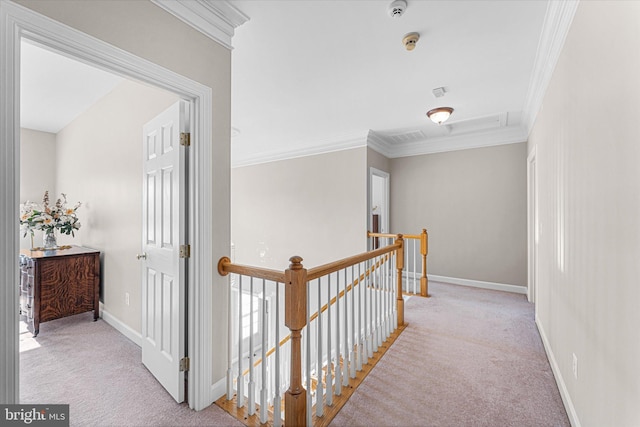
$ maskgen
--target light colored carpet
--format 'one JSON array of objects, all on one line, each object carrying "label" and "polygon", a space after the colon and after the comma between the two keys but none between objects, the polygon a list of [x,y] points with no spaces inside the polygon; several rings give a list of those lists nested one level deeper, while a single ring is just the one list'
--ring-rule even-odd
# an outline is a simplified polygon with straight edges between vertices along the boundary
[{"label": "light colored carpet", "polygon": [[239,422],[215,405],[198,412],[176,403],[142,364],[140,348],[103,321],[92,322],[92,312],[40,324],[40,333],[36,339],[31,338],[32,334],[22,328],[20,338],[21,349],[20,362],[20,391],[21,403],[48,404],[61,403],[70,405],[70,421],[72,426],[243,426]]},{"label": "light colored carpet", "polygon": [[[570,426],[533,319],[533,306],[521,295],[434,283],[430,283],[431,298],[410,297],[405,306],[406,319],[410,324],[333,421],[332,426],[489,426],[493,427]],[[21,334],[21,402],[26,403],[69,403],[72,426],[242,426],[239,422],[214,405],[198,413],[175,403],[141,363],[140,348],[102,321],[92,322],[92,313],[42,323],[39,336],[33,341],[29,332]]]},{"label": "light colored carpet", "polygon": [[480,426],[503,427],[551,426],[557,427],[570,425],[534,321],[533,305],[528,303],[523,295],[430,282],[431,298],[410,297],[405,306],[405,318],[409,325],[331,423],[332,426],[434,426],[441,427]]}]

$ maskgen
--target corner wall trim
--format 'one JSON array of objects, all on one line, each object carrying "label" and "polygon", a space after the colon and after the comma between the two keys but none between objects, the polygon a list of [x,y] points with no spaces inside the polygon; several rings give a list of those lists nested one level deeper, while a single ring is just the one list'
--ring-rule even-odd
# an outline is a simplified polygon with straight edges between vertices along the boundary
[{"label": "corner wall trim", "polygon": [[428,279],[431,281],[447,283],[465,286],[501,291],[527,295],[527,287],[509,284],[505,284],[467,279],[457,278],[428,274]]},{"label": "corner wall trim", "polygon": [[142,343],[142,337],[140,333],[136,331],[108,312],[104,310],[101,310],[101,317],[104,321],[126,337],[130,340],[135,344],[141,347]]},{"label": "corner wall trim", "polygon": [[569,419],[571,426],[576,427],[582,427],[570,396],[565,382],[554,354],[551,348],[544,329],[537,315],[535,321],[537,327],[551,368],[557,383],[559,391]]},{"label": "corner wall trim", "polygon": [[531,132],[548,86],[551,79],[578,6],[580,0],[549,1],[537,50],[536,57],[523,110],[523,122],[528,136]]}]

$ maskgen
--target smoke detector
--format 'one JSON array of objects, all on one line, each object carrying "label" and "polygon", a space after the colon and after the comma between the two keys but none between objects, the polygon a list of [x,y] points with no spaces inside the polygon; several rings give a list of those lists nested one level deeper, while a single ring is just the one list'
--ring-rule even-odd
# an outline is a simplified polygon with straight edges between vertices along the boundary
[{"label": "smoke detector", "polygon": [[420,37],[419,33],[413,32],[405,35],[402,40],[403,44],[408,51],[412,51],[415,47]]},{"label": "smoke detector", "polygon": [[403,14],[407,7],[407,2],[404,0],[394,0],[390,5],[388,9],[388,12],[391,17],[394,18],[400,17]]}]

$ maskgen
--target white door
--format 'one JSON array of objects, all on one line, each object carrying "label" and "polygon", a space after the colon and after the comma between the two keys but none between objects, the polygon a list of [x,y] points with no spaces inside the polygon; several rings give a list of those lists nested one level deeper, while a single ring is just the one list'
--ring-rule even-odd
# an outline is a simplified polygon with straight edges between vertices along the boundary
[{"label": "white door", "polygon": [[143,143],[143,229],[142,254],[138,256],[143,262],[142,288],[142,362],[174,398],[178,402],[184,401],[185,376],[180,369],[180,361],[185,355],[185,296],[186,276],[185,259],[180,258],[180,244],[186,244],[186,205],[185,201],[186,163],[185,147],[180,145],[180,133],[186,131],[188,103],[179,101],[144,126]]}]

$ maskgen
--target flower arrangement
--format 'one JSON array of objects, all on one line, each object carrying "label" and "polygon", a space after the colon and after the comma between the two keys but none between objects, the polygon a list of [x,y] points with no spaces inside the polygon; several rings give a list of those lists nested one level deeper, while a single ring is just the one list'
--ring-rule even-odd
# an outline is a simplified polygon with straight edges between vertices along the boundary
[{"label": "flower arrangement", "polygon": [[77,217],[76,212],[81,205],[80,201],[72,208],[67,208],[67,201],[66,196],[63,192],[60,197],[56,202],[54,206],[50,206],[48,191],[45,190],[42,207],[36,204],[28,201],[21,207],[20,226],[25,238],[29,232],[32,237],[35,230],[41,230],[48,234],[53,234],[56,229],[62,233],[74,236],[74,231],[79,229],[82,226]]}]

